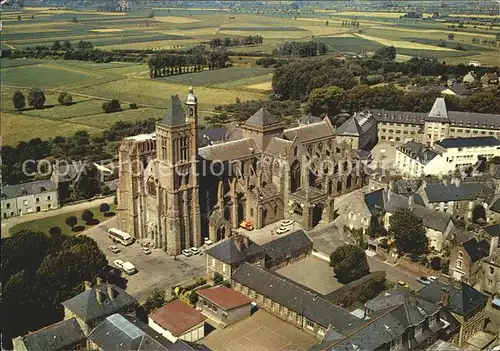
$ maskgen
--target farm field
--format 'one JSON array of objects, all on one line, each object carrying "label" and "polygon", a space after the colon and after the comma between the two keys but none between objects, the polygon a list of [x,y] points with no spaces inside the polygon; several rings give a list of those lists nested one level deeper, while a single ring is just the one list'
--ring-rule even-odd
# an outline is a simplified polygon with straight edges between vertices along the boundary
[{"label": "farm field", "polygon": [[[2,81],[1,100],[1,132],[3,145],[14,145],[21,141],[37,137],[45,139],[59,135],[69,136],[80,130],[85,130],[93,135],[98,135],[118,121],[135,121],[152,118],[160,118],[165,114],[169,95],[179,94],[181,98],[186,94],[189,85],[194,84],[196,93],[200,98],[200,123],[203,123],[203,117],[211,113],[216,105],[233,102],[238,98],[244,100],[265,98],[264,91],[249,91],[243,87],[245,83],[241,82],[241,90],[210,87],[221,82],[230,82],[263,76],[270,81],[272,69],[256,68],[230,68],[218,71],[207,71],[189,75],[171,76],[169,80],[149,78],[149,70],[146,64],[122,63],[97,63],[77,61],[27,60],[2,59],[0,72]],[[21,113],[15,110],[12,103],[13,92],[20,89],[27,98],[31,87],[38,87],[44,90],[46,96],[45,109],[33,109],[28,106]],[[114,98],[120,99],[123,111],[107,114],[102,111],[102,102]],[[60,91],[72,93],[74,103],[69,106],[61,106],[57,100]],[[139,109],[130,109],[128,104],[134,102],[139,105]]]}]

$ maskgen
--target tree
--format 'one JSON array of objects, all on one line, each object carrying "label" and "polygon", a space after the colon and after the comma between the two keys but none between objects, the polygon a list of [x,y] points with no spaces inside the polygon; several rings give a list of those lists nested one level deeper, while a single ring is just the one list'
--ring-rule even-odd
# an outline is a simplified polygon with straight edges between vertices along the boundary
[{"label": "tree", "polygon": [[21,91],[17,90],[14,94],[13,97],[13,101],[14,107],[18,110],[20,110],[24,108],[25,106],[25,97]]},{"label": "tree", "polygon": [[110,206],[106,203],[102,203],[100,206],[100,212],[104,214],[104,215],[110,211]]},{"label": "tree", "polygon": [[426,236],[426,230],[422,223],[422,219],[416,215],[408,208],[398,209],[390,218],[389,221],[390,225],[389,230],[389,234],[394,237],[397,250],[401,253],[406,253],[418,255],[424,254],[428,248],[428,240]]},{"label": "tree", "polygon": [[65,219],[65,223],[73,229],[75,225],[76,225],[78,221],[76,216],[70,216]]},{"label": "tree", "polygon": [[94,216],[93,212],[87,209],[85,210],[84,210],[81,216],[81,218],[86,224],[90,224],[90,222],[92,222]]},{"label": "tree", "polygon": [[58,235],[63,233],[62,232],[61,228],[57,226],[54,226],[49,229],[49,234],[52,236]]},{"label": "tree", "polygon": [[453,33],[449,33],[448,35],[448,39],[451,40],[455,39],[454,38],[454,34]]},{"label": "tree", "polygon": [[330,256],[330,264],[334,269],[337,280],[343,284],[346,284],[367,275],[370,271],[365,252],[359,247],[355,245],[345,245],[336,249]]},{"label": "tree", "polygon": [[165,290],[164,289],[154,288],[150,295],[148,296],[144,305],[145,310],[149,313],[161,307],[166,303],[167,299],[167,295]]},{"label": "tree", "polygon": [[44,92],[37,88],[34,88],[30,90],[30,91],[28,99],[29,105],[34,107],[37,109],[41,109],[46,101],[46,96],[45,98]]},{"label": "tree", "polygon": [[74,186],[72,195],[72,199],[76,201],[77,200],[88,199],[93,197],[99,193],[101,189],[100,184],[100,176],[95,166],[87,166],[84,170],[80,177],[79,181]]},{"label": "tree", "polygon": [[373,57],[375,59],[385,60],[392,61],[396,58],[396,50],[394,46],[386,46],[379,48],[375,53]]},{"label": "tree", "polygon": [[60,43],[59,41],[55,41],[53,44],[52,49],[54,51],[58,51],[62,49],[60,48],[62,48]]},{"label": "tree", "polygon": [[104,102],[102,105],[102,107],[103,111],[107,113],[119,111],[121,110],[121,106],[119,100],[115,99],[112,99],[114,100]]},{"label": "tree", "polygon": [[67,40],[65,41],[64,41],[62,45],[62,49],[66,51],[70,50],[72,47],[71,43]]},{"label": "tree", "polygon": [[71,105],[73,101],[72,99],[72,95],[66,92],[61,92],[58,97],[58,102],[62,105],[67,105],[65,106]]},{"label": "tree", "polygon": [[72,22],[77,23],[78,21],[78,20],[75,15],[72,19]]},{"label": "tree", "polygon": [[215,272],[213,276],[213,281],[215,285],[217,285],[221,284],[223,280],[224,280],[222,275],[219,273]]},{"label": "tree", "polygon": [[329,21],[328,20],[325,22],[326,26],[329,26]]},{"label": "tree", "polygon": [[20,15],[18,15],[17,18],[18,21],[21,21],[22,19]]},{"label": "tree", "polygon": [[439,256],[435,256],[430,260],[429,265],[433,270],[440,271],[441,267],[441,258]]}]

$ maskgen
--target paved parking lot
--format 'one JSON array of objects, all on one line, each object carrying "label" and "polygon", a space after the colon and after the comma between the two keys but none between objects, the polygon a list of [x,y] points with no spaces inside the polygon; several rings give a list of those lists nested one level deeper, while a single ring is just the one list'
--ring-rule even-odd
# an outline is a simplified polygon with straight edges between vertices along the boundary
[{"label": "paved parking lot", "polygon": [[199,341],[213,350],[230,351],[267,351],[290,350],[306,350],[311,346],[321,342],[316,337],[291,325],[286,322],[263,310],[258,310],[251,316],[224,329],[217,329],[213,331],[205,338]]},{"label": "paved parking lot", "polygon": [[205,275],[205,257],[204,253],[191,257],[177,256],[176,260],[160,249],[153,249],[151,255],[146,255],[142,252],[139,244],[135,243],[130,246],[117,245],[122,252],[115,254],[109,251],[109,246],[113,244],[107,233],[108,228],[115,227],[116,219],[111,219],[85,232],[85,234],[93,238],[107,257],[111,266],[114,260],[131,261],[136,267],[138,272],[131,276],[124,275],[128,280],[126,291],[141,301],[143,301],[155,287],[166,289],[168,293],[171,286],[187,281],[194,277]]},{"label": "paved parking lot", "polygon": [[276,272],[282,275],[321,294],[325,295],[343,286],[342,284],[338,283],[334,276],[334,272],[332,267],[330,267],[328,263],[314,256],[310,256],[305,259],[278,270]]}]

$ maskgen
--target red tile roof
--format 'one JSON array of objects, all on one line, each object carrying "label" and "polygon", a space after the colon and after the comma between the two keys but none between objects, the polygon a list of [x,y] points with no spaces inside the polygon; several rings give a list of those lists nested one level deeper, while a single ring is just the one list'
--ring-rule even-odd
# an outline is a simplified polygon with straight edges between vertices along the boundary
[{"label": "red tile roof", "polygon": [[225,287],[216,287],[214,288],[210,288],[198,290],[197,294],[202,297],[205,298],[216,305],[226,310],[232,309],[243,305],[251,303],[251,300],[239,293],[229,288]]},{"label": "red tile roof", "polygon": [[154,322],[164,329],[168,330],[175,336],[179,336],[200,323],[206,319],[206,317],[192,307],[179,300],[175,300],[157,310],[149,316]]}]

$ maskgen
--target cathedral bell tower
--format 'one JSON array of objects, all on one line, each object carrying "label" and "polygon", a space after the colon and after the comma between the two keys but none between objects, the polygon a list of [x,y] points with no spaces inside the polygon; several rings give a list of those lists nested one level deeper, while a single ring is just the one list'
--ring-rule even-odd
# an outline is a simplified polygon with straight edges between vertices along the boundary
[{"label": "cathedral bell tower", "polygon": [[171,96],[167,113],[161,121],[156,124],[157,159],[159,174],[158,208],[162,246],[170,255],[180,254],[182,249],[201,246],[200,210],[199,205],[199,182],[197,172],[198,147],[197,142],[197,98],[194,93],[191,87],[185,100],[186,112],[181,101],[177,95]]}]

